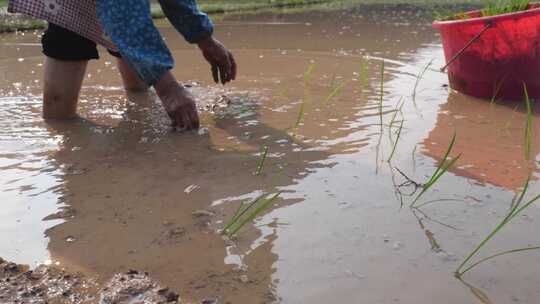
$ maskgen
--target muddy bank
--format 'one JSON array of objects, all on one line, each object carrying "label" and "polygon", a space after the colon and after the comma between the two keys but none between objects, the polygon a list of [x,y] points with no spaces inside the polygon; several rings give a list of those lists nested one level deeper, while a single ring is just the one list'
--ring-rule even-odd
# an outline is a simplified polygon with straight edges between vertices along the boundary
[{"label": "muddy bank", "polygon": [[[162,286],[154,280],[146,273],[138,272],[133,270],[126,273],[114,275],[105,285],[101,286],[91,279],[79,273],[70,273],[52,266],[43,265],[31,270],[26,266],[8,262],[0,258],[0,303],[23,304],[21,303],[66,304],[98,303],[105,304],[118,304],[141,303],[154,304],[181,303],[178,294]],[[203,303],[218,303],[208,301]]]}]

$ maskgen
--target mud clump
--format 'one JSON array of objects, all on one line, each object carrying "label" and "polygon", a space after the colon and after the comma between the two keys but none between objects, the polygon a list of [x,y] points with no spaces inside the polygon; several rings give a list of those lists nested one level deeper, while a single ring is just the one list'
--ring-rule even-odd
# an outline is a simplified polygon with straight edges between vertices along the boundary
[{"label": "mud clump", "polygon": [[124,274],[117,274],[102,288],[94,281],[79,274],[71,274],[54,267],[42,265],[33,270],[29,270],[27,266],[19,265],[0,259],[0,303],[21,304],[29,303],[44,304],[79,304],[88,303],[111,304],[158,304],[181,303],[178,294],[161,286],[146,273],[135,271],[130,271]]},{"label": "mud clump", "polygon": [[89,303],[95,298],[92,291],[97,289],[97,285],[91,281],[83,279],[80,275],[73,275],[52,267],[42,265],[33,270],[29,270],[27,266],[18,265],[10,262],[5,261],[0,258],[0,303],[11,303],[15,304],[30,303],[37,303],[41,304],[50,303],[58,304],[71,303]]},{"label": "mud clump", "polygon": [[136,271],[131,271],[125,274],[116,274],[102,291],[100,300],[100,304],[125,304],[129,303],[148,304],[180,303],[179,296],[175,293],[166,288],[160,286],[145,273],[140,273]]}]

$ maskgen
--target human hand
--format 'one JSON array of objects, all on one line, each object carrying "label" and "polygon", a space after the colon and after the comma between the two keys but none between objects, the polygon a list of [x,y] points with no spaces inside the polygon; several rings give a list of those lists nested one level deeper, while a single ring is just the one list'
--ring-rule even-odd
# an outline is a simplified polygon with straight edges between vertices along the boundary
[{"label": "human hand", "polygon": [[206,60],[210,63],[212,71],[213,78],[215,82],[225,84],[233,80],[235,80],[237,71],[237,66],[232,53],[220,42],[212,37],[209,37],[197,43],[202,52]]},{"label": "human hand", "polygon": [[198,129],[200,124],[194,96],[180,84],[176,80],[173,75],[169,72],[154,85],[156,92],[160,98],[165,109],[172,121],[172,126],[178,128],[185,130]]}]

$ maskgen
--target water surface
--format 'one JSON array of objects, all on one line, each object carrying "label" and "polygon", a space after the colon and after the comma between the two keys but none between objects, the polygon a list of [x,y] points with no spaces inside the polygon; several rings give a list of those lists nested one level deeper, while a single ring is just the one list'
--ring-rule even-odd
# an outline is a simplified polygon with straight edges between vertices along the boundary
[{"label": "water surface", "polygon": [[[159,25],[177,59],[176,76],[189,84],[201,103],[203,124],[209,134],[177,134],[169,131],[167,118],[152,92],[125,95],[112,58],[102,51],[102,60],[90,63],[80,102],[80,121],[48,124],[40,119],[42,57],[38,43],[40,32],[0,36],[0,126],[0,240],[0,257],[34,265],[48,261],[105,280],[113,273],[134,268],[144,270],[181,293],[188,301],[218,296],[225,303],[474,303],[478,301],[467,287],[452,277],[461,260],[504,216],[514,195],[519,191],[529,172],[533,172],[530,194],[538,193],[537,163],[524,161],[523,142],[526,113],[519,103],[481,101],[448,90],[446,75],[437,71],[445,63],[438,35],[430,28],[430,17],[415,7],[365,6],[346,10],[284,14],[272,13],[225,17],[217,26],[217,36],[233,49],[240,66],[239,79],[225,89],[211,84],[208,64],[165,23]],[[485,264],[466,276],[468,282],[484,291],[496,303],[534,303],[538,295],[537,252],[504,257]],[[274,207],[233,241],[224,240],[217,232],[241,201],[277,191],[284,191]],[[458,138],[452,155],[463,154],[457,165],[421,201],[443,200],[413,212],[409,209],[411,188],[395,188],[406,180],[397,169],[419,183],[429,180],[455,132]],[[485,248],[490,253],[537,244],[540,211],[535,205]],[[264,145],[270,148],[262,175],[254,175]],[[418,75],[430,61],[431,65],[421,80],[413,99],[413,90]],[[384,60],[382,110],[383,128],[380,124],[381,67]],[[390,158],[401,119],[404,125],[391,162]],[[193,211],[212,210],[213,217],[194,217]],[[298,128],[294,128],[302,105],[305,111]],[[539,120],[535,110],[533,130],[538,130]],[[532,149],[537,158],[540,146],[535,140]],[[344,82],[343,88],[329,99],[329,95]],[[402,114],[393,115],[402,102]],[[312,64],[313,73],[304,74]]]}]

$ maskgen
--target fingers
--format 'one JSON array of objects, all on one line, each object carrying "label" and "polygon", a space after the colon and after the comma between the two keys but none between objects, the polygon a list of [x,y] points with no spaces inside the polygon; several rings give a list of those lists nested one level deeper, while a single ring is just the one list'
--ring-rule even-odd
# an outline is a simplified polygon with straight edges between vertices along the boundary
[{"label": "fingers", "polygon": [[221,63],[219,66],[220,75],[221,79],[221,82],[223,85],[227,83],[228,81],[228,73],[226,64]]},{"label": "fingers", "polygon": [[236,79],[237,71],[237,65],[233,55],[230,51],[229,53],[229,59],[231,63],[231,79],[234,80]]},{"label": "fingers", "polygon": [[193,129],[199,129],[200,127],[200,123],[199,116],[197,111],[196,106],[193,105],[193,109],[190,111],[188,113],[190,117],[190,120],[192,124]]},{"label": "fingers", "polygon": [[218,70],[218,66],[216,64],[212,64],[212,66],[211,68],[212,74],[214,81],[216,84],[220,82]]},{"label": "fingers", "polygon": [[188,130],[198,129],[200,127],[200,123],[197,111],[195,105],[186,105],[176,110],[172,116],[174,117],[173,121],[172,126],[177,128],[181,130],[181,131]]},{"label": "fingers", "polygon": [[236,67],[233,68],[233,62],[231,61],[229,56],[224,57],[226,58],[221,59],[218,65],[220,74],[221,82],[222,84],[226,84],[234,79],[235,74],[234,69],[235,71]]}]

